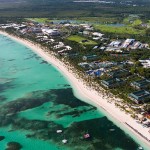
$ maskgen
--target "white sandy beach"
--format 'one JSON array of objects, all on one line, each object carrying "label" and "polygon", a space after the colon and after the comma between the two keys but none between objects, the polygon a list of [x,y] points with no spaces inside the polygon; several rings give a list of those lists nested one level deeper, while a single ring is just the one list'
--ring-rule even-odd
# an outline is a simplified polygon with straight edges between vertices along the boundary
[{"label": "white sandy beach", "polygon": [[[107,116],[110,120],[112,120],[128,133],[129,133],[135,136],[134,137],[141,145],[143,147],[146,149],[150,149],[150,133],[148,132],[150,129],[148,128],[144,128],[140,123],[139,125],[136,121],[123,111],[116,107],[114,103],[109,103],[107,102],[109,98],[107,98],[101,93],[99,93],[89,87],[85,86],[85,84],[80,79],[76,78],[76,75],[70,70],[59,60],[49,54],[43,50],[38,46],[37,46],[30,42],[26,40],[18,38],[14,36],[8,34],[4,32],[0,31],[0,34],[7,36],[18,42],[23,44],[30,48],[48,62],[55,66],[68,80],[72,86],[74,90],[74,92],[76,96],[81,98],[82,97],[85,101],[87,98],[88,102],[89,102],[98,108],[100,108]],[[147,141],[146,139],[147,137]]]}]

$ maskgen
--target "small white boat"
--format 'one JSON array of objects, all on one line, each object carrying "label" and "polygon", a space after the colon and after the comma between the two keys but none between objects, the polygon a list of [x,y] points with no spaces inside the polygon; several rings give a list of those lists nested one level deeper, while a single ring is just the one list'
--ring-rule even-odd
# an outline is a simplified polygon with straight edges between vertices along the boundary
[{"label": "small white boat", "polygon": [[68,142],[65,138],[64,140],[63,138],[62,143],[66,144]]},{"label": "small white boat", "polygon": [[64,131],[60,130],[57,130],[56,133],[62,133]]},{"label": "small white boat", "polygon": [[143,147],[139,146],[137,150],[144,150]]}]

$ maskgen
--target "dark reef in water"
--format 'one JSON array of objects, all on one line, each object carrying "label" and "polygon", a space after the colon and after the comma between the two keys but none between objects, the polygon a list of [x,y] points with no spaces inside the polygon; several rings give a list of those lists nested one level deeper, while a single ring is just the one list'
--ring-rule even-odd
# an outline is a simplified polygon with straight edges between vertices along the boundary
[{"label": "dark reef in water", "polygon": [[[129,137],[124,135],[126,134],[122,131],[122,130],[118,128],[110,121],[105,117],[103,117],[103,118],[87,120],[85,121],[74,123],[66,130],[65,134],[68,135],[68,139],[71,139],[70,144],[75,144],[78,148],[81,143],[82,147],[83,145],[89,149],[96,150],[109,150],[114,149],[118,147],[119,148],[128,150],[131,149],[135,149],[137,148],[137,144]],[[91,136],[92,137],[88,140],[86,140],[82,138],[85,133],[89,133]],[[115,131],[111,131],[112,127],[114,130]]]},{"label": "dark reef in water", "polygon": [[[81,101],[74,96],[71,88],[66,88],[68,89],[63,89],[43,91],[36,91],[16,100],[9,102],[0,106],[0,126],[7,126],[11,124],[12,130],[24,130],[31,131],[31,133],[26,135],[26,137],[31,138],[35,138],[52,142],[61,147],[66,147],[71,150],[111,150],[117,148],[128,150],[136,149],[137,145],[130,137],[126,136],[124,132],[118,128],[110,121],[105,117],[77,122],[75,122],[66,127],[63,126],[53,121],[37,120],[29,120],[26,118],[22,118],[18,116],[19,112],[41,106],[46,102],[50,102],[53,104],[49,108],[48,112],[44,114],[51,117],[51,114],[54,114],[58,116],[58,119],[62,117],[69,116],[76,117],[88,111],[92,112],[96,110],[96,108],[86,103]],[[92,137],[86,140],[84,140],[83,135],[88,132]],[[69,142],[65,145],[61,142],[65,137]],[[63,130],[63,133],[59,134],[55,132],[58,130]],[[13,150],[11,145],[6,150]],[[60,109],[51,109],[55,107]],[[62,105],[64,107],[58,107]],[[16,145],[10,144],[14,146]]]},{"label": "dark reef in water", "polygon": [[[28,134],[27,137],[38,138],[43,140],[50,141],[54,142],[55,144],[63,146],[62,139],[66,138],[68,141],[67,145],[64,145],[72,150],[79,150],[77,149],[83,150],[87,149],[92,150],[110,150],[114,149],[118,147],[122,149],[128,150],[131,149],[135,149],[137,148],[137,144],[129,137],[128,136],[124,136],[125,133],[114,125],[114,124],[105,117],[101,118],[88,120],[85,121],[72,123],[69,127],[65,128],[51,121],[30,120],[24,119],[19,119],[14,122],[13,127],[15,129],[21,129],[28,130],[32,131],[32,134]],[[83,135],[87,133],[91,134],[91,138],[87,140],[83,138]],[[64,133],[60,134],[57,134],[55,130],[62,129]],[[111,131],[112,127],[115,131]]]},{"label": "dark reef in water", "polygon": [[22,147],[22,145],[17,142],[10,142],[7,144],[7,148],[4,150],[20,150]]},{"label": "dark reef in water", "polygon": [[17,59],[15,59],[10,59],[7,61],[13,61]]},{"label": "dark reef in water", "polygon": [[[89,105],[84,102],[81,101],[73,96],[72,89],[70,88],[68,89],[53,90],[45,91],[37,91],[30,93],[27,95],[21,98],[16,99],[18,100],[11,101],[7,103],[0,106],[0,126],[5,126],[10,124],[13,123],[16,117],[16,116],[19,112],[38,107],[42,105],[47,102],[53,102],[54,107],[58,105],[62,104],[70,108],[76,108],[80,106],[88,106],[88,109],[80,111],[76,110],[66,113],[60,115],[60,117],[67,115],[79,115],[84,112],[88,111],[92,109],[95,109],[95,107]],[[50,110],[49,115],[52,113],[56,113],[58,113],[54,111],[52,112]],[[58,112],[60,112],[59,110]]]},{"label": "dark reef in water", "polygon": [[24,58],[24,60],[28,60],[34,58],[34,56],[30,55],[32,56],[30,56],[26,58]]},{"label": "dark reef in water", "polygon": [[0,102],[2,102],[6,100],[6,97],[0,95]]},{"label": "dark reef in water", "polygon": [[64,87],[70,87],[70,85],[68,84],[64,84]]},{"label": "dark reef in water", "polygon": [[1,106],[0,107],[0,112],[2,112],[1,114],[7,115],[8,114],[13,114],[11,113],[15,114],[22,111],[33,108],[40,106],[46,102],[50,101],[53,97],[50,92],[37,91],[35,92],[29,93],[29,94],[22,98],[20,98],[16,100],[9,102],[8,103]]},{"label": "dark reef in water", "polygon": [[0,141],[4,140],[6,138],[4,136],[0,136]]},{"label": "dark reef in water", "polygon": [[56,129],[61,128],[63,127],[60,125],[56,125],[53,121],[49,121],[35,120],[28,120],[24,118],[19,118],[15,120],[13,124],[13,128],[18,129],[22,129],[31,130],[37,132],[35,131],[45,130],[43,129],[51,131],[52,129],[56,131]]},{"label": "dark reef in water", "polygon": [[[57,136],[56,130],[61,129],[65,130],[64,129],[62,126],[57,124],[52,121],[48,121],[34,120],[28,120],[24,118],[19,118],[21,119],[17,119],[13,124],[13,129],[21,129],[28,130],[32,131],[32,134],[28,134],[25,136],[32,138],[30,137],[37,138],[44,140],[55,140],[55,138],[57,142],[57,140],[58,134]],[[60,138],[59,141],[61,140]]]},{"label": "dark reef in water", "polygon": [[56,98],[54,102],[56,104],[62,104],[67,105],[72,108],[75,108],[81,106],[90,106],[90,105],[78,99],[73,95],[72,90],[71,88],[66,88],[68,89],[53,90],[52,89],[51,93],[56,95]]},{"label": "dark reef in water", "polygon": [[[75,109],[70,111],[71,112],[66,112],[59,114],[57,114],[58,119],[59,118],[70,115],[73,117],[78,117],[82,114],[89,111],[93,111],[97,109],[97,108],[91,106],[90,108],[90,106],[87,108],[85,108],[82,110]],[[55,113],[57,113],[56,111]]]},{"label": "dark reef in water", "polygon": [[1,84],[0,82],[0,92],[2,92],[6,91],[6,90],[14,87],[15,86],[10,83],[12,82],[8,82]]},{"label": "dark reef in water", "polygon": [[36,60],[40,60],[42,58],[36,54],[35,53],[34,57]]},{"label": "dark reef in water", "polygon": [[29,94],[22,98],[20,98],[16,100],[9,102],[0,106],[0,126],[5,126],[10,124],[13,123],[16,117],[17,113],[18,113],[22,111],[26,110],[40,106],[46,102],[50,101],[53,97],[54,96],[49,93],[51,92],[36,91],[38,92],[33,92]]},{"label": "dark reef in water", "polygon": [[44,60],[41,60],[43,61],[39,64],[48,64],[48,62]]}]

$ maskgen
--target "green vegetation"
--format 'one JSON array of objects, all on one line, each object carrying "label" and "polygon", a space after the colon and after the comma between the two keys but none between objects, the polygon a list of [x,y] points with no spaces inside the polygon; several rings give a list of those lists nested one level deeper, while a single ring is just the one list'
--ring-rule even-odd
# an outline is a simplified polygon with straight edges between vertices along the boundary
[{"label": "green vegetation", "polygon": [[123,23],[130,26],[135,27],[142,24],[142,21],[138,15],[129,15],[129,16],[123,19]]},{"label": "green vegetation", "polygon": [[141,50],[135,50],[130,52],[130,56],[132,59],[132,60],[136,61],[144,59],[148,59],[150,56],[150,51],[146,49],[145,50],[143,49]]},{"label": "green vegetation", "polygon": [[132,24],[132,26],[136,26],[142,24],[142,21],[139,19],[135,20],[134,20]]},{"label": "green vegetation", "polygon": [[103,17],[105,16],[95,17],[81,17],[77,19],[84,22],[85,21],[92,23],[114,23],[118,22],[118,18],[117,18],[114,16],[108,15],[110,16],[107,16]]},{"label": "green vegetation", "polygon": [[111,33],[122,34],[133,34],[131,35],[135,34],[133,35],[140,35],[138,34],[143,35],[145,34],[145,30],[140,30],[133,28],[135,27],[127,26],[117,26],[103,25],[94,25],[95,29],[97,29],[103,32]]},{"label": "green vegetation", "polygon": [[46,18],[26,18],[27,20],[36,22],[41,23],[46,23],[52,21],[50,19]]},{"label": "green vegetation", "polygon": [[[17,0],[17,2],[13,0],[10,0],[5,2],[2,1],[0,7],[0,17],[44,17],[42,18],[49,17],[59,18],[62,17],[68,18],[77,17],[75,18],[82,17],[100,17],[103,23],[104,22],[113,22],[118,21],[120,22],[122,18],[126,17],[131,14],[139,14],[149,19],[150,19],[150,8],[149,10],[150,5],[150,1],[141,1],[139,0],[134,2],[138,5],[136,7],[125,5],[120,4],[117,0],[112,0],[117,3],[113,4],[97,3],[74,3],[73,0],[41,0],[24,0]],[[109,19],[104,19],[104,18],[108,18]]]},{"label": "green vegetation", "polygon": [[128,24],[132,24],[134,21],[139,20],[140,16],[135,14],[134,15],[132,14],[133,15],[128,15],[128,17],[126,17],[123,19],[123,23]]},{"label": "green vegetation", "polygon": [[94,45],[98,44],[94,41],[87,39],[87,38],[76,35],[71,35],[73,36],[70,36],[67,38],[68,40],[77,42],[83,45]]}]

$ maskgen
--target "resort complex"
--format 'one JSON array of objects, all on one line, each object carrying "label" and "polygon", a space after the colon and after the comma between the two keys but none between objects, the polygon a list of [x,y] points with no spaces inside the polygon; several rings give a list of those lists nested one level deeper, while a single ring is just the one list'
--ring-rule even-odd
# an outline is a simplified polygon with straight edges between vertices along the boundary
[{"label": "resort complex", "polygon": [[[150,88],[150,84],[148,70],[149,67],[143,66],[143,69],[146,68],[148,73],[139,73],[135,70],[139,67],[141,70],[144,60],[134,60],[133,53],[137,50],[143,49],[149,51],[149,44],[138,41],[135,39],[117,39],[117,40],[109,38],[104,34],[100,32],[96,32],[93,26],[89,24],[85,24],[73,23],[69,21],[59,22],[39,23],[35,21],[27,20],[19,24],[14,22],[0,25],[1,30],[8,32],[21,38],[27,39],[46,47],[48,53],[49,49],[56,57],[69,62],[72,65],[78,68],[84,79],[89,81],[89,84],[94,81],[101,86],[107,89],[110,88],[112,93],[117,95],[121,98],[123,98],[122,103],[127,105],[130,103],[133,107],[135,101],[135,105],[143,103],[150,103],[150,94],[149,92]],[[147,112],[145,109],[145,115]],[[140,104],[138,109],[141,107]]]},{"label": "resort complex", "polygon": [[[30,20],[26,20],[19,24],[15,22],[0,25],[1,30],[12,34],[17,36],[34,42],[40,44],[46,48],[48,53],[49,49],[56,57],[69,62],[71,66],[77,67],[84,80],[88,80],[89,84],[94,81],[101,86],[107,89],[110,88],[112,93],[118,95],[119,97],[124,99],[121,103],[131,103],[132,106],[134,101],[136,104],[143,103],[141,104],[150,102],[150,96],[149,92],[150,88],[149,73],[149,67],[144,64],[144,60],[139,59],[135,61],[133,54],[137,49],[140,50],[150,51],[148,43],[143,43],[132,38],[125,39],[112,39],[108,37],[103,33],[96,31],[94,27],[90,24],[71,23],[71,21],[57,22],[53,21],[45,23],[41,23],[34,21]],[[147,72],[136,72],[140,69],[147,69]],[[126,86],[126,89],[122,88]],[[147,61],[145,58],[145,62]]]},{"label": "resort complex", "polygon": [[[42,150],[107,150],[149,150],[150,144],[150,23],[149,8],[150,4],[145,0],[140,2],[134,1],[124,1],[114,0],[110,1],[90,0],[79,0],[75,1],[71,0],[41,1],[18,0],[14,2],[10,0],[8,3],[13,5],[8,7],[6,2],[0,0],[0,88],[0,149],[11,150]],[[2,13],[5,10],[6,14]]]}]

